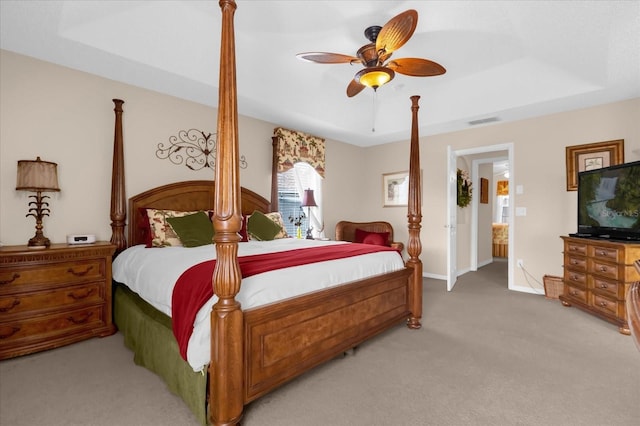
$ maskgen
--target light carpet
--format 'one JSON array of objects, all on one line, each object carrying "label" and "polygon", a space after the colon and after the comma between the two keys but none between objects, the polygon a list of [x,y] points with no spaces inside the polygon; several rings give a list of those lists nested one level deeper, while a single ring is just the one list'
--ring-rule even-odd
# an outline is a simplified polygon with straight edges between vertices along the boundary
[{"label": "light carpet", "polygon": [[[630,337],[619,334],[615,326],[576,309],[563,307],[557,300],[506,290],[506,262],[497,261],[474,272],[463,275],[452,292],[447,292],[442,281],[425,279],[423,329],[413,331],[399,325],[357,348],[354,352],[315,369],[254,402],[246,408],[242,426],[272,426],[482,425],[598,425],[634,426],[640,424],[640,353]],[[133,363],[131,352],[124,347],[120,333],[110,337],[92,339],[65,347],[0,362],[0,424],[4,426],[59,425],[187,426],[199,424],[180,399],[169,392],[157,376]]]}]

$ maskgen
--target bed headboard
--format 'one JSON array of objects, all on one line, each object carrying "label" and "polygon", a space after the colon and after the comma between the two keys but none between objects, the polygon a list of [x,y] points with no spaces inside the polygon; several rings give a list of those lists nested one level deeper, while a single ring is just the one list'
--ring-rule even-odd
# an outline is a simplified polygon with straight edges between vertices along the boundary
[{"label": "bed headboard", "polygon": [[[195,180],[173,183],[154,188],[129,198],[129,214],[128,245],[131,246],[145,243],[144,234],[140,225],[143,218],[139,213],[139,208],[154,208],[186,211],[203,210],[214,210],[215,181]],[[270,212],[270,202],[251,190],[241,187],[241,206],[243,215],[248,215],[257,210],[265,213]]]}]

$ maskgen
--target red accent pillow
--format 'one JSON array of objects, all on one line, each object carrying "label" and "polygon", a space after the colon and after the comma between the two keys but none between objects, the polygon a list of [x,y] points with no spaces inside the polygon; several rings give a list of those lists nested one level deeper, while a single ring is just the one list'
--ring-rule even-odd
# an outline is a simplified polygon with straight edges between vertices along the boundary
[{"label": "red accent pillow", "polygon": [[241,230],[240,228],[239,234],[241,237],[241,242],[247,242],[250,240],[249,239],[247,231],[247,216],[243,215],[242,217],[242,221]]},{"label": "red accent pillow", "polygon": [[354,243],[360,243],[376,245],[385,246],[389,246],[389,232],[376,232],[366,231],[360,228],[356,228],[355,232],[355,236]]},{"label": "red accent pillow", "polygon": [[152,236],[146,207],[139,207],[138,211],[140,218],[138,222],[138,227],[142,234],[146,249],[152,247]]}]

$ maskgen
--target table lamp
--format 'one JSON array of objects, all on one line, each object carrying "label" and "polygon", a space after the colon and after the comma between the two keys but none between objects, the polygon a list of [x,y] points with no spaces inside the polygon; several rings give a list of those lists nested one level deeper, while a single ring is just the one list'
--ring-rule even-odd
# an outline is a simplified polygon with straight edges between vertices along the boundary
[{"label": "table lamp", "polygon": [[44,216],[49,216],[50,211],[48,202],[44,201],[48,196],[42,194],[42,192],[55,192],[59,191],[57,175],[57,164],[52,162],[42,161],[39,156],[35,161],[31,160],[19,160],[17,168],[17,179],[16,190],[22,190],[36,192],[36,195],[31,195],[28,197],[36,200],[28,203],[29,207],[29,213],[24,217],[33,216],[36,220],[36,232],[34,237],[29,240],[28,244],[28,248],[33,249],[43,249],[50,246],[50,240],[44,236],[42,220]]},{"label": "table lamp", "polygon": [[309,221],[306,235],[306,239],[313,239],[312,232],[313,228],[311,227],[311,223],[310,208],[317,206],[314,196],[314,191],[311,189],[305,189],[304,192],[301,207],[307,207],[308,213],[307,211],[307,216]]}]

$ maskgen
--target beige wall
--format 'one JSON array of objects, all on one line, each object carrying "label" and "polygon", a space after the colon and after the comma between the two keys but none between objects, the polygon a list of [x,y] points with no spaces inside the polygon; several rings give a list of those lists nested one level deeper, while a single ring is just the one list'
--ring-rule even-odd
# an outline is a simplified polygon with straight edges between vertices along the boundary
[{"label": "beige wall", "polygon": [[[44,218],[45,234],[54,242],[63,242],[69,233],[95,233],[100,240],[110,238],[109,199],[114,116],[112,98],[124,99],[124,132],[127,192],[129,196],[158,185],[179,180],[213,178],[210,170],[192,171],[155,157],[156,148],[179,130],[195,128],[216,132],[216,109],[72,70],[5,51],[0,51],[0,239],[3,244],[24,244],[34,233],[34,218],[25,218],[29,193],[14,190],[17,160],[40,158],[58,163],[61,192],[51,195],[51,217]],[[420,145],[423,188],[422,258],[425,274],[442,278],[446,272],[446,237],[447,145],[454,150],[508,143],[514,144],[514,183],[524,187],[524,194],[515,196],[515,206],[527,207],[527,216],[514,218],[516,257],[524,259],[527,269],[540,280],[545,273],[560,275],[562,262],[560,235],[576,231],[576,193],[565,190],[565,146],[625,138],[625,161],[640,160],[640,98],[628,101],[511,123],[498,124],[435,136],[422,136]],[[327,177],[324,183],[325,225],[327,236],[333,236],[335,224],[339,219],[362,220],[388,220],[394,225],[397,240],[407,241],[406,208],[382,206],[382,174],[408,169],[409,129],[406,140],[365,149],[332,140],[327,140]],[[247,159],[248,167],[241,172],[241,184],[268,198],[270,194],[271,136],[275,124],[240,116],[240,151]],[[469,258],[463,254],[457,263],[460,270],[468,269]],[[529,286],[519,270],[515,278],[517,286]],[[468,209],[463,209],[459,222],[469,222]],[[410,103],[407,99],[407,116],[410,121]],[[420,118],[429,112],[419,111]]]},{"label": "beige wall", "polygon": [[[640,98],[631,100],[509,123],[495,124],[452,133],[420,137],[421,167],[423,172],[422,243],[425,274],[440,277],[446,277],[446,242],[447,146],[451,146],[453,151],[478,147],[512,143],[514,148],[513,185],[523,185],[523,194],[514,196],[514,207],[526,207],[528,215],[514,217],[515,258],[522,259],[528,272],[541,283],[543,274],[562,275],[562,242],[559,236],[577,231],[576,215],[577,201],[576,191],[566,192],[565,147],[575,145],[619,139],[625,139],[625,162],[640,161]],[[406,141],[366,149],[366,163],[375,166],[370,172],[370,180],[380,179],[376,174],[408,168],[404,155],[409,147]],[[469,209],[463,209],[462,216],[458,218],[458,270],[469,268],[467,250],[463,243],[469,237],[466,229],[469,219]],[[368,213],[370,217],[383,216],[399,228],[405,219],[406,211],[399,209],[389,210],[372,203]],[[515,273],[515,287],[539,286],[517,269]],[[398,238],[406,239],[406,232],[398,232]],[[420,117],[427,113],[420,110]]]},{"label": "beige wall", "polygon": [[[30,192],[15,191],[17,160],[37,158],[58,163],[60,193],[50,193],[51,216],[44,219],[44,234],[54,242],[64,242],[68,234],[93,233],[98,239],[109,240],[111,231],[109,213],[110,204],[111,166],[114,132],[113,97],[124,100],[123,126],[125,153],[126,193],[130,196],[155,186],[179,180],[212,179],[214,174],[209,168],[195,171],[156,157],[158,143],[166,145],[170,136],[177,135],[178,130],[201,129],[215,134],[217,123],[217,110],[209,107],[80,72],[6,51],[0,50],[0,239],[4,245],[25,244],[35,231],[33,217],[25,218]],[[344,217],[357,217],[360,210],[353,198],[365,180],[351,170],[352,162],[361,156],[362,148],[327,139],[327,177],[324,182],[325,224],[328,236],[333,237],[336,222]],[[240,153],[246,157],[248,167],[241,170],[241,184],[269,199],[271,179],[271,137],[275,124],[239,116]]]}]

